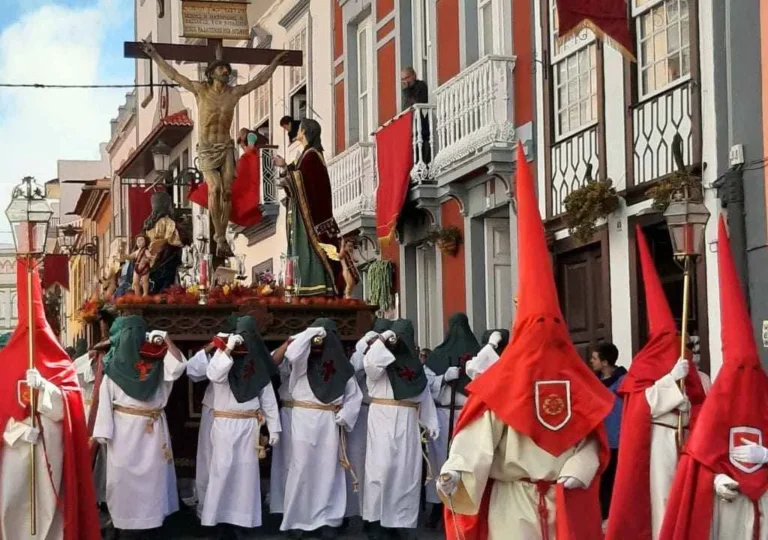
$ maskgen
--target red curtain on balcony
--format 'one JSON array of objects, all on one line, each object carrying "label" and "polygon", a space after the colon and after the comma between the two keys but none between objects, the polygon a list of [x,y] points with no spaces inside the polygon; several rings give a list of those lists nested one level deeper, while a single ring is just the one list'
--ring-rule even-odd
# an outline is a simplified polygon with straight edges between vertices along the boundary
[{"label": "red curtain on balcony", "polygon": [[69,290],[69,279],[68,266],[69,256],[60,254],[49,254],[44,257],[42,283],[43,290],[46,291],[53,286],[57,284],[63,288]]},{"label": "red curtain on balcony", "polygon": [[394,238],[395,229],[408,192],[410,180],[410,172],[414,164],[413,151],[413,111],[409,111],[378,131],[376,139],[378,184],[376,200],[376,213],[377,235],[381,243],[386,243]]},{"label": "red curtain on balcony", "polygon": [[133,240],[141,231],[144,223],[151,213],[151,203],[152,191],[146,192],[146,186],[129,186],[128,195],[130,234],[131,236],[129,249],[133,252]]},{"label": "red curtain on balcony", "polygon": [[[261,185],[259,155],[259,145],[243,153],[237,162],[235,178],[232,185],[232,203],[230,217],[230,221],[238,226],[249,227],[258,224],[263,217],[259,207],[261,199]],[[202,183],[191,190],[189,196],[190,201],[208,209],[208,184]]]},{"label": "red curtain on balcony", "polygon": [[557,0],[558,34],[564,39],[570,34],[575,34],[587,28],[593,31],[598,38],[606,40],[626,57],[633,61],[635,60],[632,52],[634,48],[629,29],[629,24],[627,0]]}]

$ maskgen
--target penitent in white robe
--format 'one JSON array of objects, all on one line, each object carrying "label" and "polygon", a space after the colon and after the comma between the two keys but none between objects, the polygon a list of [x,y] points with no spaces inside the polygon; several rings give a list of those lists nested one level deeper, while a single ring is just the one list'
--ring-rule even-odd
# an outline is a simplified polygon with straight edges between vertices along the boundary
[{"label": "penitent in white robe", "polygon": [[[280,407],[280,419],[282,430],[280,439],[276,445],[272,447],[269,500],[271,514],[282,514],[284,509],[285,486],[287,475],[287,464],[290,460],[289,453],[291,446],[291,428],[292,408]],[[289,361],[283,359],[278,368],[281,383],[278,392],[280,399],[283,403],[290,400],[289,383],[291,370]]]},{"label": "penitent in white robe", "polygon": [[[340,527],[346,508],[346,472],[340,464],[340,440],[339,427],[336,423],[337,414],[343,421],[345,431],[349,432],[355,427],[363,396],[354,376],[346,384],[344,395],[330,404],[340,407],[340,411],[317,410],[297,407],[293,409],[291,421],[291,446],[288,457],[283,519],[280,530],[297,530],[312,531],[322,527]],[[289,391],[292,400],[322,405],[312,392],[306,373],[312,338],[317,335],[318,328],[310,328],[295,337],[287,349],[285,357],[291,365]]]},{"label": "penitent in white robe", "polygon": [[555,539],[555,484],[560,476],[570,476],[578,479],[585,485],[590,485],[599,468],[598,443],[592,439],[585,440],[556,457],[540,448],[528,437],[507,426],[490,410],[455,435],[452,444],[450,454],[442,470],[459,472],[461,480],[457,491],[451,499],[456,513],[472,515],[477,514],[488,480],[493,480],[489,513],[489,540],[542,540],[538,508],[539,494],[537,486],[528,480],[553,482],[545,497],[549,527],[548,538]]},{"label": "penitent in white robe", "polygon": [[[218,418],[214,415],[211,431],[211,457],[208,484],[201,517],[202,526],[212,526],[223,522],[247,528],[259,527],[262,523],[261,494],[258,452],[257,448],[260,436],[260,425],[257,419]],[[265,386],[258,397],[243,403],[237,401],[229,385],[228,374],[233,365],[233,359],[223,351],[215,351],[207,370],[207,375],[214,389],[213,411],[236,412],[262,410],[270,434],[279,433],[281,428],[276,397],[271,382]]]},{"label": "penitent in white robe", "polygon": [[[724,501],[714,492],[714,503],[710,540],[755,540],[754,531],[754,507],[751,500],[741,494],[731,501]],[[760,514],[760,533],[757,540],[768,540],[768,494],[763,494],[758,503]]]},{"label": "penitent in white robe", "polygon": [[165,517],[179,510],[175,471],[172,455],[171,440],[164,411],[154,423],[151,434],[147,429],[149,418],[113,411],[113,405],[148,410],[163,409],[166,405],[174,383],[185,371],[185,362],[177,360],[169,351],[163,360],[164,368],[163,381],[150,401],[143,402],[130,397],[105,374],[100,389],[99,405],[93,437],[106,440],[107,452],[107,478],[106,495],[108,508],[115,528],[127,530],[143,530],[161,527]]},{"label": "penitent in white robe", "polygon": [[345,517],[361,516],[363,496],[365,481],[365,459],[367,440],[367,430],[368,414],[370,403],[370,397],[368,393],[364,368],[364,355],[369,345],[364,338],[358,342],[350,360],[355,370],[355,377],[363,395],[362,403],[358,417],[353,430],[348,434],[348,456],[358,480],[358,491],[354,492],[354,485],[351,475],[347,474],[347,502]]},{"label": "penitent in white robe", "polygon": [[[420,424],[433,431],[439,430],[437,414],[430,390],[427,386],[420,395],[406,401],[417,403],[418,408],[371,404],[368,416],[368,432],[365,462],[365,482],[362,519],[369,522],[380,522],[381,526],[388,528],[413,528],[417,526],[422,473],[422,452]],[[371,398],[394,400],[394,393],[386,371],[387,366],[396,359],[381,341],[376,341],[370,348],[364,359],[368,390]]]},{"label": "penitent in white robe", "polygon": [[[211,453],[211,428],[213,420],[212,411],[214,386],[208,383],[202,402],[196,458],[195,490],[198,502],[197,509],[198,518],[202,515],[202,508],[208,484]],[[209,361],[209,357],[205,350],[201,349],[187,361],[187,376],[193,383],[208,381],[207,372]]]},{"label": "penitent in white robe", "polygon": [[[655,540],[659,537],[669,494],[674,478],[678,461],[678,451],[676,438],[678,421],[678,412],[681,405],[688,402],[671,375],[666,375],[644,391],[650,409],[651,419],[650,474],[652,537]],[[688,426],[688,413],[684,417],[684,425]]]},{"label": "penitent in white robe", "polygon": [[64,411],[63,398],[59,389],[50,383],[39,395],[38,409],[40,422],[40,436],[35,446],[36,460],[36,498],[37,526],[36,537],[30,535],[30,518],[31,514],[29,488],[30,445],[21,439],[31,424],[29,416],[22,423],[11,419],[6,426],[3,436],[2,453],[0,457],[0,537],[4,540],[61,540],[63,536],[63,517],[57,505],[57,494],[61,489],[63,462],[62,422]]},{"label": "penitent in white robe", "polygon": [[[435,402],[439,428],[439,435],[437,439],[427,441],[427,453],[433,478],[427,482],[425,489],[426,502],[433,504],[441,504],[436,488],[437,471],[441,469],[447,457],[449,430],[452,390],[450,385],[445,383],[443,375],[437,376],[429,368],[425,368],[429,381],[430,393]],[[455,427],[462,408],[466,401],[466,395],[456,391],[455,397],[453,422]]]}]

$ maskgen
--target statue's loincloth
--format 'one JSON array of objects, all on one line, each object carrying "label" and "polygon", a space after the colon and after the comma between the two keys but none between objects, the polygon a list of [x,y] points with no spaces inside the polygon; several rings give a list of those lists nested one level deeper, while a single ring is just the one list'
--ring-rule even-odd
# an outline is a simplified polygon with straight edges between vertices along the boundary
[{"label": "statue's loincloth", "polygon": [[230,139],[227,143],[198,143],[197,147],[200,169],[202,172],[218,170],[222,167],[227,157],[228,151],[234,160],[234,142]]}]

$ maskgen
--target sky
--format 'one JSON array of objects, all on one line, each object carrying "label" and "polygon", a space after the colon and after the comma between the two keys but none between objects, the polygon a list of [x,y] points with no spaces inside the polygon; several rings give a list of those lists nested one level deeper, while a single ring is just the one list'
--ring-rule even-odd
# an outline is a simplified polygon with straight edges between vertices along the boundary
[{"label": "sky", "polygon": [[[134,80],[134,61],[122,57],[123,42],[133,40],[133,0],[0,0],[0,83],[91,84],[132,84]],[[11,189],[25,176],[34,176],[41,185],[57,176],[57,159],[99,159],[99,143],[109,141],[110,124],[129,89],[12,89],[0,87],[0,233],[0,243],[12,242],[4,212],[9,202]]]}]

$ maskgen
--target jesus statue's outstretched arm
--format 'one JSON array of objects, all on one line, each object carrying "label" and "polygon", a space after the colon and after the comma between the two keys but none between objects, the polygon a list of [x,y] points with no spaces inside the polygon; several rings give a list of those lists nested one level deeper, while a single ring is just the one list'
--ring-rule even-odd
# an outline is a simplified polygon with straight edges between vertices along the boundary
[{"label": "jesus statue's outstretched arm", "polygon": [[164,59],[159,54],[152,43],[145,40],[143,43],[143,52],[158,64],[160,71],[187,90],[196,95],[198,92],[199,83],[191,81],[190,79],[180,73]]},{"label": "jesus statue's outstretched arm", "polygon": [[257,88],[268,82],[276,69],[288,56],[288,51],[284,51],[277,55],[268,66],[259,73],[259,74],[244,85],[238,85],[233,88],[233,92],[239,97],[246,95],[253,91]]}]

